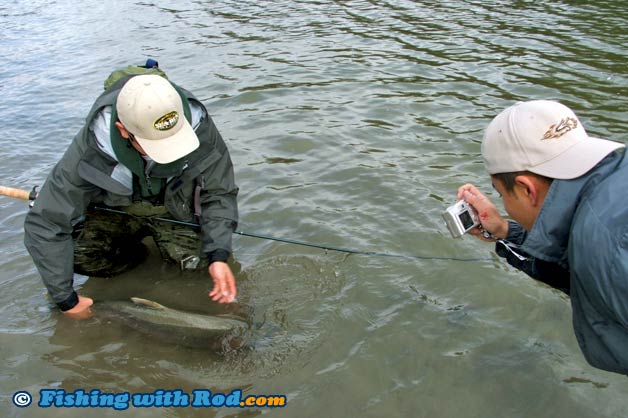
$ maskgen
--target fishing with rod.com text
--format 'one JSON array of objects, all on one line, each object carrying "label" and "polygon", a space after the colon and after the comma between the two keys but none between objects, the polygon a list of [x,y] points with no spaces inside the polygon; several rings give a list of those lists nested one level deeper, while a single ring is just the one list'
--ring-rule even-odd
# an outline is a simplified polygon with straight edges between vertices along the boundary
[{"label": "fishing with rod.com text", "polygon": [[[287,403],[287,397],[283,395],[250,395],[244,396],[241,389],[236,389],[228,393],[214,393],[207,389],[195,389],[190,394],[180,389],[169,390],[158,389],[153,392],[143,393],[133,393],[127,392],[111,393],[103,392],[98,389],[87,391],[80,389],[70,392],[60,389],[40,389],[39,398],[36,405],[41,408],[111,408],[115,410],[125,410],[130,407],[141,408],[182,408],[186,407],[197,408],[277,408],[285,407]],[[18,391],[13,396],[13,403],[16,407],[23,408],[30,406],[33,402],[33,397],[28,391]]]}]

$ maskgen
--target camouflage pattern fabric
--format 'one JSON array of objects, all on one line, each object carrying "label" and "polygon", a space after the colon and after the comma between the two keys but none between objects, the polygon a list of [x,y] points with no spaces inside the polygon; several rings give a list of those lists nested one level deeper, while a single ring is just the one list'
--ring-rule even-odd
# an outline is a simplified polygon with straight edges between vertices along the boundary
[{"label": "camouflage pattern fabric", "polygon": [[198,232],[188,227],[157,220],[156,217],[168,217],[168,213],[163,206],[154,206],[147,202],[140,202],[121,209],[129,214],[122,214],[99,210],[88,210],[84,221],[74,227],[74,272],[88,276],[107,277],[118,275],[135,267],[144,261],[148,254],[148,249],[142,241],[149,236],[153,239],[164,261],[175,263],[182,269],[193,270],[206,266],[207,262],[201,263],[200,250],[201,244]]}]

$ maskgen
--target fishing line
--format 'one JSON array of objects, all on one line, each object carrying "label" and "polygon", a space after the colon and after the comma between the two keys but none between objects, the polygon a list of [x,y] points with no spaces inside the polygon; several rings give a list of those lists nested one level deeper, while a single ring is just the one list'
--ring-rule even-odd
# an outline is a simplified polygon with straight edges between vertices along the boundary
[{"label": "fishing line", "polygon": [[[412,255],[366,251],[320,244],[306,242],[302,241],[263,234],[248,232],[237,230],[232,233],[238,235],[274,241],[320,249],[359,255],[381,257],[402,258],[424,260],[449,261],[472,262],[492,261],[492,258],[468,258],[448,257],[428,256]],[[196,228],[200,228],[199,224],[191,222],[181,221],[173,219],[160,217],[150,217],[154,220]],[[95,206],[95,209],[119,214],[130,215],[123,211],[104,207]]]},{"label": "fishing line", "polygon": [[[279,237],[263,234],[247,232],[240,230],[235,230],[234,234],[250,237],[297,245],[331,251],[360,255],[380,257],[401,258],[423,260],[473,262],[493,261],[493,258],[467,258],[449,257],[427,256],[387,253],[360,250],[319,244]],[[8,196],[30,201],[31,202],[36,199],[37,191],[37,187],[34,187],[30,192],[23,190],[0,186],[0,195]],[[195,228],[200,228],[200,224],[161,217],[150,217],[155,220]],[[106,207],[94,206],[96,210],[105,211],[118,214],[131,215],[127,212]]]}]

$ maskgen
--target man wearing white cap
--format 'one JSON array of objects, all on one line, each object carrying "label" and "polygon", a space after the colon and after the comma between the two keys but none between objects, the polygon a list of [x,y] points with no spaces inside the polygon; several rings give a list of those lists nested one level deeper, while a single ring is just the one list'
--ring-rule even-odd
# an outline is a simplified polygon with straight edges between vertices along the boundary
[{"label": "man wearing white cap", "polygon": [[[517,103],[497,115],[486,129],[482,145],[482,155],[494,187],[501,197],[506,211],[513,220],[506,221],[494,205],[474,185],[466,184],[459,189],[457,198],[465,200],[477,211],[482,228],[497,240],[496,251],[512,265],[533,277],[567,293],[571,298],[574,331],[585,358],[593,367],[628,375],[628,160],[622,144],[588,136],[576,115],[568,107],[553,101],[538,100]],[[485,239],[477,228],[472,234]]]},{"label": "man wearing white cap", "polygon": [[[155,68],[138,75],[118,75],[107,80],[106,89],[93,105],[85,124],[46,180],[25,220],[25,243],[53,300],[66,315],[77,319],[91,316],[92,299],[77,294],[73,287],[73,272],[94,276],[111,276],[131,268],[143,260],[146,250],[141,241],[148,236],[153,238],[163,258],[178,264],[184,269],[206,268],[215,283],[209,297],[220,303],[231,302],[236,296],[235,278],[227,262],[231,252],[231,238],[237,224],[237,188],[229,152],[205,108],[191,93],[168,81],[164,73]],[[169,219],[200,225],[200,231],[162,221]]]}]

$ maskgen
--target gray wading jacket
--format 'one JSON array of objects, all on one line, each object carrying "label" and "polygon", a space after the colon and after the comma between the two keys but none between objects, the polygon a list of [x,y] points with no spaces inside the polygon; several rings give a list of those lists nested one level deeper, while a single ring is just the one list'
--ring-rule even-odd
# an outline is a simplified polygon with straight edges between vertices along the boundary
[{"label": "gray wading jacket", "polygon": [[588,362],[597,368],[628,375],[628,158],[623,150],[612,153],[585,175],[571,180],[554,180],[532,229],[528,234],[516,223],[511,222],[507,241],[522,245],[518,253],[529,256],[524,260],[520,259],[498,243],[497,253],[515,267],[534,277],[570,294],[573,313],[573,326],[580,348]]},{"label": "gray wading jacket", "polygon": [[[133,191],[115,179],[114,173],[120,162],[99,148],[94,132],[90,128],[92,122],[105,107],[113,105],[123,85],[131,77],[124,77],[98,98],[89,113],[84,126],[78,133],[60,161],[56,164],[40,191],[32,209],[28,213],[25,220],[25,245],[31,255],[54,302],[63,310],[69,309],[77,303],[77,296],[73,289],[73,268],[74,246],[72,237],[73,227],[84,214],[90,204],[114,207],[123,207],[132,204]],[[168,179],[164,193],[164,204],[171,216],[180,221],[201,222],[202,251],[213,261],[227,259],[231,252],[232,234],[238,222],[237,199],[238,188],[235,183],[233,168],[229,153],[218,131],[203,105],[190,93],[175,85],[181,96],[194,105],[202,109],[203,117],[195,130],[200,142],[199,148],[182,159],[179,164],[163,165],[156,164],[150,173],[151,177]],[[199,219],[194,216],[195,190],[200,207],[201,215]]]}]

